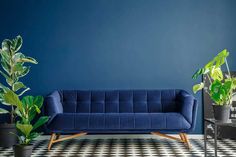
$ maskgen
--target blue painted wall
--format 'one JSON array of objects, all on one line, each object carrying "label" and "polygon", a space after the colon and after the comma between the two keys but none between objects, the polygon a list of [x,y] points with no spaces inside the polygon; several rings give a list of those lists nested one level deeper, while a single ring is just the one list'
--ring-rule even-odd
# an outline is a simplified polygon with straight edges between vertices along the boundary
[{"label": "blue painted wall", "polygon": [[[194,81],[190,78],[198,67],[202,66],[218,52],[224,48],[228,48],[232,55],[229,60],[232,70],[236,70],[236,64],[234,60],[236,57],[236,1],[232,0],[197,0],[105,0],[5,0],[1,0],[0,5],[0,40],[7,38],[12,38],[20,33],[23,37],[25,42],[21,51],[30,56],[34,56],[39,61],[38,65],[33,66],[31,72],[23,81],[33,90],[29,94],[40,94],[45,95],[56,89],[148,89],[171,88],[180,88],[191,92]],[[197,122],[197,126],[194,133],[202,133],[202,114],[201,93],[195,95],[200,102]]]}]

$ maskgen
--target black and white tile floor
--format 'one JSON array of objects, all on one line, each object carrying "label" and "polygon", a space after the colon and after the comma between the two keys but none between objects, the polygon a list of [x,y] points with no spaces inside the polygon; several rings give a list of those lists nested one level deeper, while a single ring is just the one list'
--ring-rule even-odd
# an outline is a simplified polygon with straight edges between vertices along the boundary
[{"label": "black and white tile floor", "polygon": [[[112,156],[121,157],[136,157],[143,156],[147,157],[168,156],[168,157],[177,156],[181,157],[188,156],[204,156],[204,141],[201,139],[190,139],[192,150],[188,150],[182,143],[168,139],[160,138],[129,138],[125,137],[125,138],[88,138],[74,139],[55,144],[53,146],[51,150],[47,152],[48,139],[40,139],[35,142],[34,147],[33,153],[32,157],[71,157],[75,156],[88,157],[96,156],[97,157],[114,157]],[[225,139],[218,141],[218,156],[222,156],[229,157],[236,156],[236,141],[232,140]],[[0,157],[4,157],[13,156],[12,148],[4,148],[0,147]],[[212,140],[209,140],[208,147],[208,156],[214,156],[214,144]]]}]

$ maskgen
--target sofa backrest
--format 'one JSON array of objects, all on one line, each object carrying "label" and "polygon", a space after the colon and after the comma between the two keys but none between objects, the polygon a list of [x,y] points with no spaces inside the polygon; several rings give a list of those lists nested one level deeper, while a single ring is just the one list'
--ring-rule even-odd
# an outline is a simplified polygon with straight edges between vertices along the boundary
[{"label": "sofa backrest", "polygon": [[80,90],[63,90],[59,92],[61,98],[61,102],[63,106],[63,112],[66,113],[125,113],[145,113],[150,112],[148,113],[169,112],[178,112],[178,96],[181,90],[169,90],[102,90],[98,91]]}]

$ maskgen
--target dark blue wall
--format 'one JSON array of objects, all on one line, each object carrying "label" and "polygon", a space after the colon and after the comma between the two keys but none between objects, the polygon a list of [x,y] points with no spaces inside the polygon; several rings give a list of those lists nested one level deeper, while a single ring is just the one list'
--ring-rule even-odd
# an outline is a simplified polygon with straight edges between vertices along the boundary
[{"label": "dark blue wall", "polygon": [[[39,65],[33,66],[31,72],[23,81],[33,90],[29,94],[40,94],[44,95],[56,89],[148,89],[171,88],[180,88],[191,92],[194,81],[190,78],[198,67],[202,66],[218,52],[226,47],[232,53],[229,60],[232,70],[236,70],[236,63],[232,60],[236,58],[236,1],[232,0],[177,0],[67,0],[1,0],[0,5],[0,40],[7,38],[11,38],[19,34],[23,35],[24,43],[22,50],[27,55],[35,57],[39,61]],[[195,95],[200,102],[196,129],[193,133],[202,133],[202,114],[201,93]]]}]

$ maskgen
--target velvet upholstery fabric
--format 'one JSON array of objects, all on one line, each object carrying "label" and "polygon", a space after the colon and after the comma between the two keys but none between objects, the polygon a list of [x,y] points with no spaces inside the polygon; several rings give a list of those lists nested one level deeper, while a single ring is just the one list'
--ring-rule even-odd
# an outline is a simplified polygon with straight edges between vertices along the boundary
[{"label": "velvet upholstery fabric", "polygon": [[56,91],[46,97],[45,102],[45,114],[51,117],[47,125],[47,129],[52,132],[69,133],[81,131],[99,133],[108,132],[112,133],[133,132],[147,132],[160,130],[161,131],[176,131],[187,132],[193,130],[195,126],[197,107],[197,102],[194,97],[183,90],[176,90],[109,90],[105,91],[69,90]]}]

